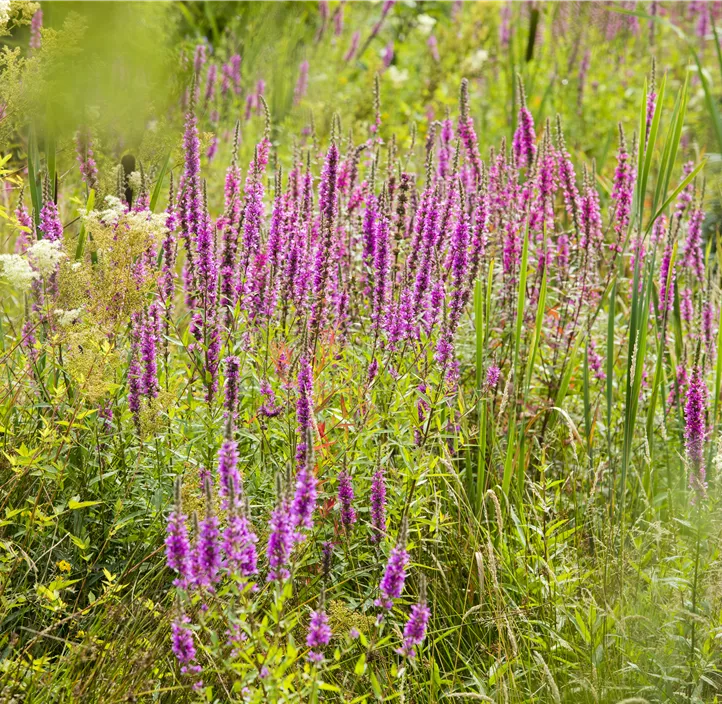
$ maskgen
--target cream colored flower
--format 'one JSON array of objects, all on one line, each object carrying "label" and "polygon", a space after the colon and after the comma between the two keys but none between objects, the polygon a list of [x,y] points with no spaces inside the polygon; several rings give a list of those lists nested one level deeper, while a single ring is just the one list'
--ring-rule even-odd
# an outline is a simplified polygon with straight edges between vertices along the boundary
[{"label": "cream colored flower", "polygon": [[20,292],[27,291],[30,287],[33,280],[38,277],[38,273],[34,271],[27,259],[19,255],[13,254],[0,254],[0,263],[3,277],[9,284],[13,288]]},{"label": "cream colored flower", "polygon": [[436,19],[426,14],[422,14],[417,17],[418,27],[419,31],[425,36],[429,36],[431,33],[436,23]]},{"label": "cream colored flower", "polygon": [[51,241],[43,239],[33,244],[28,251],[28,258],[37,272],[42,276],[46,276],[52,274],[56,269],[61,260],[67,256],[61,247],[61,243],[57,241]]}]

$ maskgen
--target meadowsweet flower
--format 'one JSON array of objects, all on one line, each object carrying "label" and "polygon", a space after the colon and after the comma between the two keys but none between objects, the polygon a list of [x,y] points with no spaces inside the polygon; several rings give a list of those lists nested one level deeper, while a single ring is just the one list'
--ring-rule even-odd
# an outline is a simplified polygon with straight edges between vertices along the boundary
[{"label": "meadowsweet flower", "polygon": [[308,660],[318,663],[323,660],[323,654],[320,650],[329,643],[332,633],[330,626],[328,624],[328,617],[321,605],[319,608],[311,613],[309,628],[306,640],[306,645],[311,649],[307,656]]},{"label": "meadowsweet flower", "polygon": [[380,542],[386,532],[386,492],[385,475],[383,469],[378,469],[374,475],[372,480],[370,504],[371,524],[372,531],[370,538],[371,542],[375,544]]},{"label": "meadowsweet flower", "polygon": [[29,263],[27,258],[17,254],[0,254],[0,263],[2,276],[12,288],[19,292],[24,292],[29,290],[34,280],[38,278],[38,274]]},{"label": "meadowsweet flower", "polygon": [[62,248],[61,242],[46,239],[42,239],[34,243],[27,251],[27,256],[33,267],[41,276],[48,276],[55,272],[60,262],[67,257]]},{"label": "meadowsweet flower", "polygon": [[11,16],[12,9],[11,0],[0,0],[0,26],[3,30],[7,30],[7,25],[10,20]]},{"label": "meadowsweet flower", "polygon": [[343,470],[339,475],[338,480],[338,497],[341,509],[341,524],[348,530],[356,521],[356,512],[353,506],[354,496],[353,486],[350,474]]}]

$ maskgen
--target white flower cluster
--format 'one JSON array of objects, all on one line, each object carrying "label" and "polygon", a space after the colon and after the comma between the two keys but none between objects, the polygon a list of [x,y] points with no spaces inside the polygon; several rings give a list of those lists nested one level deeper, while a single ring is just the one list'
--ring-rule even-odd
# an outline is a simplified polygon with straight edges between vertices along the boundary
[{"label": "white flower cluster", "polygon": [[16,254],[0,254],[0,265],[2,265],[2,273],[3,277],[9,284],[13,288],[20,292],[24,292],[29,289],[33,280],[38,277],[38,273],[34,271],[30,264],[26,258]]},{"label": "white flower cluster", "polygon": [[46,276],[52,274],[56,269],[61,260],[67,256],[63,250],[59,241],[51,241],[43,239],[38,241],[31,246],[28,251],[28,257],[35,270],[42,276]]},{"label": "white flower cluster", "polygon": [[112,195],[108,195],[105,199],[107,209],[101,211],[95,210],[82,213],[84,219],[90,223],[95,222],[99,222],[105,224],[116,224],[120,218],[126,211],[125,205],[121,199]]},{"label": "white flower cluster", "polygon": [[142,187],[142,174],[138,171],[133,171],[128,175],[127,180],[134,193],[139,193]]},{"label": "white flower cluster", "polygon": [[82,315],[83,309],[82,307],[77,309],[67,310],[57,309],[54,311],[58,325],[61,327],[66,327],[78,321]]},{"label": "white flower cluster", "polygon": [[11,0],[0,0],[0,25],[3,29],[6,27],[10,19],[11,9]]}]

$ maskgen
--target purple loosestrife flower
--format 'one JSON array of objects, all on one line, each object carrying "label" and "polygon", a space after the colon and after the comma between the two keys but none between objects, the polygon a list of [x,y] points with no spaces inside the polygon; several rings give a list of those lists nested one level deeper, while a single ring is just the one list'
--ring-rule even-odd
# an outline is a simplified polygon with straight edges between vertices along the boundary
[{"label": "purple loosestrife flower", "polygon": [[31,21],[30,30],[29,49],[36,50],[40,49],[42,41],[41,32],[43,24],[43,14],[42,9],[38,9],[34,14]]},{"label": "purple loosestrife flower", "polygon": [[308,88],[308,83],[309,63],[307,59],[301,62],[299,69],[299,73],[296,85],[294,91],[294,104],[298,105],[306,95]]},{"label": "purple loosestrife flower", "polygon": [[438,43],[435,35],[431,34],[426,42],[433,60],[438,64],[440,60],[440,57],[438,47]]},{"label": "purple loosestrife flower", "polygon": [[[302,542],[305,538],[301,529],[311,530],[313,526],[313,513],[315,509],[317,500],[317,480],[312,466],[306,464],[297,471],[295,492],[293,502],[291,506],[291,522],[295,531],[294,538],[295,542]],[[311,457],[309,452],[307,459]]]},{"label": "purple loosestrife flower", "polygon": [[687,287],[680,292],[680,311],[682,320],[686,322],[691,323],[693,316],[693,311],[692,290]]},{"label": "purple loosestrife flower", "polygon": [[418,602],[412,606],[411,613],[407,622],[405,625],[403,634],[404,636],[402,646],[396,650],[396,652],[410,659],[414,659],[416,654],[416,647],[422,644],[425,638],[430,617],[430,610],[426,602],[425,591],[425,584],[422,588],[422,593]]},{"label": "purple loosestrife flower", "polygon": [[318,333],[323,317],[332,251],[337,192],[337,180],[339,160],[339,152],[334,139],[329,147],[323,167],[319,189],[319,209],[321,217],[321,237],[318,243],[316,261],[314,262],[312,307],[309,322],[309,328],[314,338]]},{"label": "purple loosestrife flower", "polygon": [[360,38],[360,31],[356,30],[352,36],[351,43],[347,52],[344,57],[344,61],[347,63],[351,61],[355,56],[358,49]]},{"label": "purple loosestrife flower", "polygon": [[299,371],[297,381],[298,397],[296,411],[298,441],[296,451],[296,461],[299,468],[307,465],[307,454],[313,450],[306,445],[312,425],[313,403],[313,375],[311,365],[306,355],[303,355],[299,362]]},{"label": "purple loosestrife flower", "polygon": [[700,282],[704,280],[704,263],[702,247],[702,231],[705,215],[700,198],[700,202],[691,212],[688,225],[687,238],[684,245],[683,260],[683,265],[691,270],[694,275]]},{"label": "purple loosestrife flower", "polygon": [[511,38],[512,0],[508,0],[501,5],[500,13],[499,38],[500,43],[503,48],[507,48],[509,46]]},{"label": "purple loosestrife flower", "polygon": [[381,16],[377,23],[373,27],[369,37],[366,42],[366,46],[377,36],[389,12],[395,4],[395,0],[384,0]]},{"label": "purple loosestrife flower", "polygon": [[76,140],[77,159],[82,177],[88,189],[96,189],[98,172],[96,163],[94,159],[94,153],[92,147],[90,131],[86,129],[79,130]]},{"label": "purple loosestrife flower", "polygon": [[218,517],[214,515],[211,496],[211,483],[208,479],[205,483],[206,505],[206,515],[200,523],[196,547],[196,570],[195,580],[199,586],[211,589],[215,583],[219,581],[221,564],[221,549],[219,523]]},{"label": "purple loosestrife flower", "polygon": [[175,487],[175,506],[168,518],[165,543],[166,549],[166,558],[168,567],[179,573],[174,585],[185,588],[193,582],[193,568],[191,548],[186,525],[186,516],[182,513],[181,494],[181,482],[178,478]]},{"label": "purple loosestrife flower", "polygon": [[161,245],[162,257],[162,270],[159,285],[160,294],[166,309],[166,336],[168,333],[168,326],[175,288],[176,270],[176,239],[175,232],[178,222],[173,200],[173,180],[171,175],[171,180],[166,225],[167,230]]},{"label": "purple loosestrife flower", "polygon": [[256,544],[258,540],[248,516],[247,506],[240,514],[234,509],[231,513],[223,537],[223,549],[226,555],[226,565],[230,573],[244,578],[257,574],[257,559]]},{"label": "purple loosestrife flower", "polygon": [[393,61],[394,55],[394,45],[392,41],[389,41],[386,46],[382,52],[382,61],[385,70],[390,66]]},{"label": "purple loosestrife flower", "polygon": [[217,68],[216,64],[210,64],[206,76],[206,86],[204,96],[204,101],[207,106],[213,99],[215,92],[215,88],[217,77]]},{"label": "purple loosestrife flower", "polygon": [[536,135],[534,125],[533,118],[526,104],[526,97],[523,85],[520,77],[518,77],[518,92],[520,104],[518,116],[518,124],[513,139],[513,148],[517,161],[518,168],[530,168],[533,164],[536,153]]},{"label": "purple loosestrife flower", "polygon": [[241,496],[241,478],[238,469],[238,453],[237,444],[232,438],[226,438],[222,444],[218,454],[218,464],[219,486],[220,495],[224,500],[224,506],[227,508],[235,508],[231,502],[239,503]]},{"label": "purple loosestrife flower", "polygon": [[323,655],[320,649],[328,645],[331,638],[332,632],[328,622],[328,617],[321,605],[319,608],[311,613],[309,628],[306,640],[306,645],[311,649],[307,656],[308,660],[318,663],[323,660]]},{"label": "purple loosestrife flower", "polygon": [[494,389],[498,384],[501,372],[497,365],[492,365],[487,368],[486,383],[486,388],[490,390]]},{"label": "purple loosestrife flower", "polygon": [[566,211],[571,217],[576,231],[578,232],[579,228],[578,215],[580,207],[579,202],[579,194],[576,182],[576,174],[569,154],[567,150],[561,123],[561,119],[557,115],[557,165],[559,177],[559,181],[563,194]]},{"label": "purple loosestrife flower", "polygon": [[706,418],[707,390],[700,365],[695,363],[686,396],[685,413],[685,429],[684,433],[687,458],[690,470],[690,487],[694,488],[698,493],[702,493],[706,490],[704,455],[704,447],[706,435]]},{"label": "purple loosestrife flower", "polygon": [[27,250],[34,240],[34,223],[24,204],[21,193],[15,212],[15,216],[20,227],[21,228],[15,242],[15,252],[18,254],[24,254]]},{"label": "purple loosestrife flower", "polygon": [[263,404],[259,409],[259,414],[269,418],[277,417],[282,411],[282,406],[276,403],[276,397],[272,387],[266,379],[260,381],[259,389],[261,394],[265,399]]},{"label": "purple loosestrife flower", "polygon": [[277,505],[271,515],[269,522],[269,534],[267,546],[267,555],[269,566],[267,581],[282,581],[290,577],[289,564],[290,556],[294,543],[294,534],[288,501],[285,497],[281,496]]},{"label": "purple loosestrife flower", "polygon": [[580,246],[585,250],[591,247],[595,249],[599,247],[603,241],[602,222],[601,211],[598,192],[593,184],[593,175],[584,183],[583,192],[580,201],[580,224],[582,236],[581,237]]},{"label": "purple loosestrife flower", "polygon": [[383,469],[378,469],[372,479],[370,503],[371,525],[371,534],[370,539],[373,544],[379,544],[386,532],[386,492],[385,475]]},{"label": "purple loosestrife flower", "polygon": [[380,214],[376,229],[374,260],[373,291],[373,300],[372,317],[375,331],[378,331],[386,318],[389,294],[389,278],[391,267],[389,240],[389,222],[385,215]]},{"label": "purple loosestrife flower", "polygon": [[440,179],[445,180],[450,175],[453,151],[454,132],[453,123],[451,119],[447,117],[442,123],[440,136],[441,144],[439,151],[438,175]]},{"label": "purple loosestrife flower", "polygon": [[635,180],[635,172],[632,161],[632,157],[627,150],[624,134],[620,124],[620,144],[617,157],[617,165],[614,177],[611,198],[614,204],[614,213],[613,218],[616,240],[611,246],[614,252],[621,252],[623,238],[630,221],[632,200]]},{"label": "purple loosestrife flower", "polygon": [[200,143],[197,125],[197,120],[192,105],[186,116],[183,142],[184,146],[184,169],[180,194],[180,233],[185,246],[187,274],[185,281],[191,311],[193,315],[197,292],[195,252],[193,246],[193,239],[204,224],[205,216],[203,205],[202,188],[200,166]]},{"label": "purple loosestrife flower", "polygon": [[469,113],[468,81],[465,77],[461,82],[460,99],[460,113],[458,129],[460,137],[472,166],[476,181],[479,182],[482,176],[482,165],[479,150],[477,137],[474,129],[473,120]]},{"label": "purple loosestrife flower", "polygon": [[193,634],[191,630],[188,626],[190,619],[187,615],[183,615],[174,621],[171,626],[172,632],[172,651],[182,666],[186,666],[195,660],[196,654],[193,639]]},{"label": "purple loosestrife flower", "polygon": [[195,49],[194,56],[194,63],[193,68],[196,75],[200,74],[201,70],[206,62],[206,54],[207,52],[205,44],[198,44]]},{"label": "purple loosestrife flower", "polygon": [[577,97],[577,103],[580,114],[582,109],[584,91],[586,84],[587,75],[590,65],[591,53],[588,48],[585,52],[579,67]]},{"label": "purple loosestrife flower", "polygon": [[716,318],[712,304],[708,301],[705,301],[702,308],[702,327],[704,343],[707,349],[707,354],[710,360],[714,361],[714,339],[715,327],[714,322]]},{"label": "purple loosestrife flower", "polygon": [[335,36],[339,36],[342,34],[344,25],[344,7],[343,3],[340,3],[335,12],[333,17],[334,21],[334,32]]},{"label": "purple loosestrife flower", "polygon": [[338,499],[340,504],[341,522],[345,529],[349,530],[356,521],[356,512],[353,506],[354,497],[354,493],[352,481],[350,474],[343,470],[339,475],[338,480]]},{"label": "purple loosestrife flower", "polygon": [[663,257],[660,269],[659,296],[660,309],[662,313],[672,311],[673,307],[674,293],[674,283],[676,274],[674,266],[670,272],[672,264],[671,259],[673,249],[672,238],[669,237],[665,246]]},{"label": "purple loosestrife flower", "polygon": [[468,218],[466,208],[462,208],[459,218],[451,243],[451,278],[452,292],[451,299],[444,324],[437,344],[436,361],[444,369],[453,353],[453,339],[463,312],[467,283],[469,232]]},{"label": "purple loosestrife flower", "polygon": [[142,322],[140,333],[141,356],[143,368],[142,385],[142,393],[150,399],[157,397],[159,389],[157,362],[157,354],[160,313],[158,302],[153,302],[150,307]]},{"label": "purple loosestrife flower", "polygon": [[51,241],[62,241],[63,233],[63,226],[59,215],[57,206],[49,193],[49,186],[47,187],[48,197],[44,197],[44,202],[40,212],[39,225],[39,233],[43,239]]},{"label": "purple loosestrife flower", "polygon": [[130,359],[128,369],[128,403],[129,409],[133,415],[136,426],[139,426],[140,420],[141,398],[143,389],[142,384],[143,373],[140,361],[140,340],[141,322],[138,314],[134,314],[131,321],[130,340]]},{"label": "purple loosestrife flower", "polygon": [[228,422],[233,423],[237,417],[239,392],[239,374],[240,366],[238,357],[234,356],[225,357],[225,378],[224,401],[224,415]]},{"label": "purple loosestrife flower", "polygon": [[406,547],[406,524],[404,519],[397,544],[391,551],[384,574],[379,585],[381,596],[374,601],[375,605],[387,610],[392,608],[393,600],[399,598],[402,594],[406,577],[406,569],[410,559]]}]

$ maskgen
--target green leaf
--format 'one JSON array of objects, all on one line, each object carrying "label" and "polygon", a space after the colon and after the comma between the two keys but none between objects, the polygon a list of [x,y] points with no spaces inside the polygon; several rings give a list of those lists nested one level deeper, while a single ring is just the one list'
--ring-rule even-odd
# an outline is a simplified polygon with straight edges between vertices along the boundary
[{"label": "green leaf", "polygon": [[75,510],[91,506],[97,505],[103,503],[100,501],[79,501],[74,498],[69,500],[68,505],[69,510]]}]

